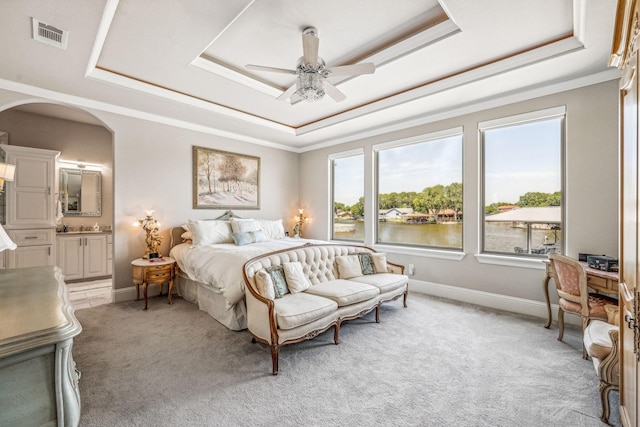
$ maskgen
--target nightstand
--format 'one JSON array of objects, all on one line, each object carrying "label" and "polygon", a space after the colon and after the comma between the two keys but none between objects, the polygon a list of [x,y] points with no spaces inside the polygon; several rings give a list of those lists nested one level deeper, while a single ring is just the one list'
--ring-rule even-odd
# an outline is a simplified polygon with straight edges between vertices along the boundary
[{"label": "nightstand", "polygon": [[156,284],[160,285],[160,295],[162,295],[162,287],[164,283],[169,283],[168,298],[168,303],[172,305],[172,291],[174,283],[175,269],[175,259],[167,257],[156,259],[145,259],[141,258],[131,261],[133,281],[136,287],[137,300],[140,300],[139,291],[139,285],[142,285],[145,305],[143,310],[147,310],[147,286],[150,284]]}]

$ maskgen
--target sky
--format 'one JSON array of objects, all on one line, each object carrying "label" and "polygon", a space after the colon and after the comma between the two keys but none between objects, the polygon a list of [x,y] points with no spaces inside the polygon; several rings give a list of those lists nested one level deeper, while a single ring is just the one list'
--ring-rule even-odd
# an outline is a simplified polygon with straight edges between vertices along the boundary
[{"label": "sky", "polygon": [[[561,190],[561,119],[547,120],[487,130],[485,134],[485,189],[486,205],[498,202],[516,203],[520,196],[528,192],[539,192],[552,193]],[[394,192],[417,192],[437,184],[448,185],[454,182],[463,182],[462,169],[462,135],[381,150],[378,154],[379,168],[379,192],[383,194]],[[351,206],[364,194],[364,155],[359,155],[334,160],[334,200]]]}]

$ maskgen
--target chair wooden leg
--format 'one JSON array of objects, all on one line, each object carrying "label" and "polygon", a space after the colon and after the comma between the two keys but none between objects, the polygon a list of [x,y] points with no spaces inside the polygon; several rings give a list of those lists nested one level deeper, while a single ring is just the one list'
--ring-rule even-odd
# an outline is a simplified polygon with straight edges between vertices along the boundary
[{"label": "chair wooden leg", "polygon": [[272,372],[273,376],[278,374],[278,369],[279,349],[279,345],[275,344],[271,344],[272,362]]},{"label": "chair wooden leg", "polygon": [[613,389],[612,385],[602,381],[601,380],[599,385],[601,398],[602,410],[601,420],[608,424],[609,414],[610,416],[609,396],[609,392]]},{"label": "chair wooden leg", "polygon": [[375,319],[376,323],[380,323],[380,319],[381,303],[380,303],[376,306],[375,313]]},{"label": "chair wooden leg", "polygon": [[588,324],[589,320],[588,318],[584,318],[583,316],[582,321],[582,345],[583,359],[587,360],[588,358],[588,356],[585,345],[584,344],[584,332]]},{"label": "chair wooden leg", "polygon": [[562,342],[564,330],[564,312],[561,307],[558,310],[558,320],[559,334],[557,339]]},{"label": "chair wooden leg", "polygon": [[334,329],[334,342],[337,346],[339,343],[339,332],[341,323],[339,321],[335,324]]}]

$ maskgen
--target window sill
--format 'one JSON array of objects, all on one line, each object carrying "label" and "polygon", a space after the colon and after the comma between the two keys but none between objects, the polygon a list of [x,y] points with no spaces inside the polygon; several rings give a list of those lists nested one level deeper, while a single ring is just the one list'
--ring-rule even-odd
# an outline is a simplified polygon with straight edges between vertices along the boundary
[{"label": "window sill", "polygon": [[498,265],[522,268],[526,268],[540,270],[544,270],[545,266],[544,261],[548,258],[529,258],[513,256],[507,256],[483,254],[476,254],[475,257],[479,263],[484,264]]},{"label": "window sill", "polygon": [[461,261],[466,255],[464,252],[451,250],[452,251],[432,249],[385,245],[367,245],[372,247],[377,251],[382,252],[399,254],[404,255],[411,255],[420,256],[428,258],[436,258],[457,261]]}]

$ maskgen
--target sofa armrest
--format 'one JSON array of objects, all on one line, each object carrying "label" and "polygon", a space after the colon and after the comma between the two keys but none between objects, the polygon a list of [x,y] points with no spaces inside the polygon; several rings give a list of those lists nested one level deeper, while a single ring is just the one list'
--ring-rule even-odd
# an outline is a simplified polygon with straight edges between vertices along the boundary
[{"label": "sofa armrest", "polygon": [[404,274],[404,266],[399,264],[392,263],[388,261],[387,262],[387,271],[388,273],[399,274]]}]

